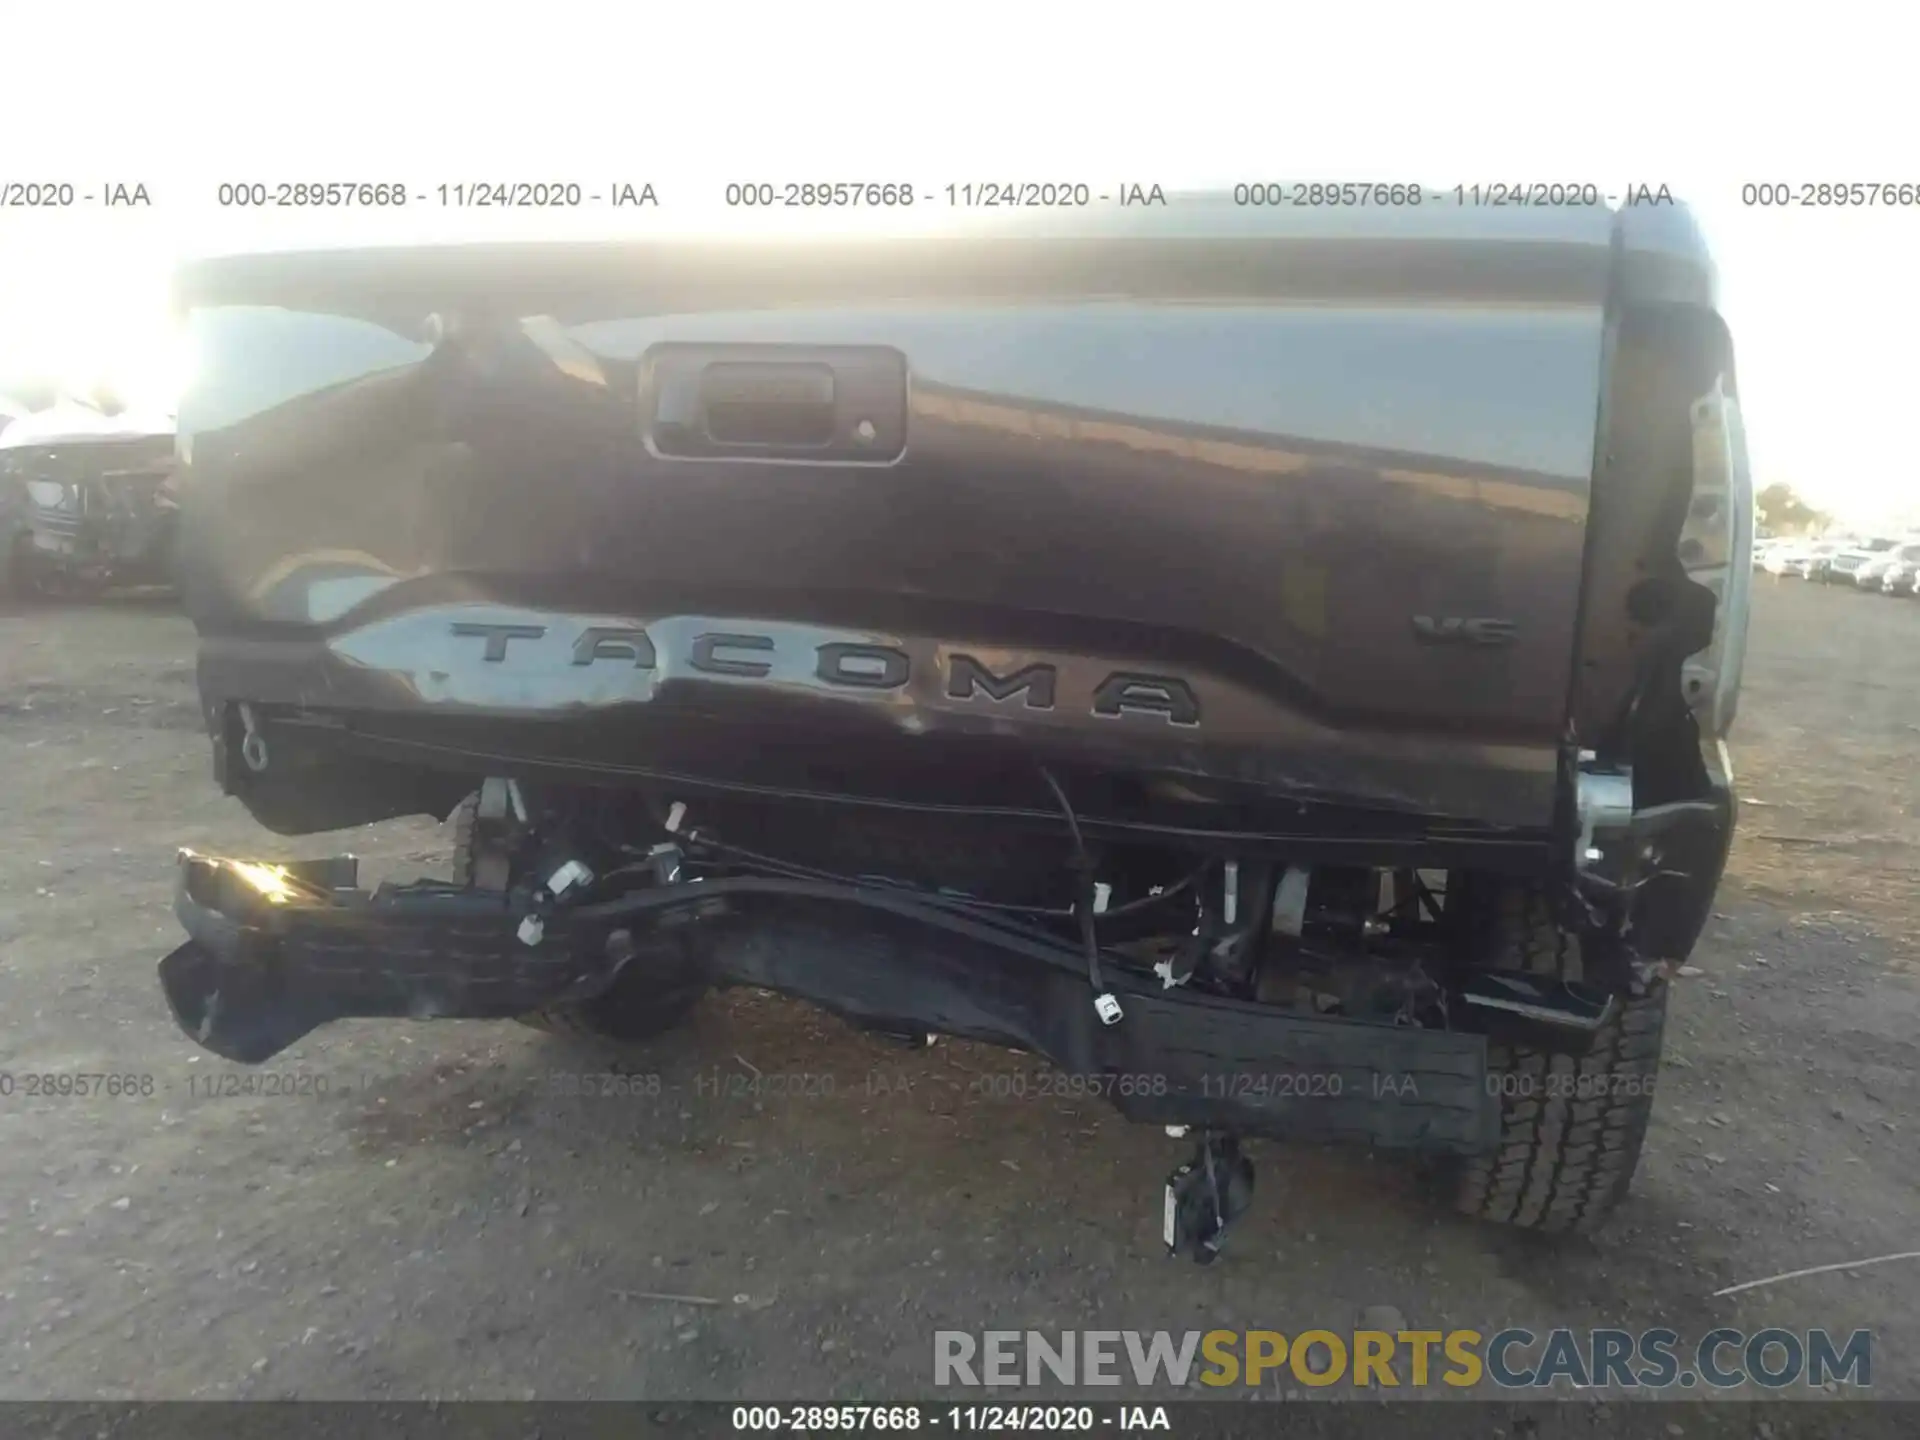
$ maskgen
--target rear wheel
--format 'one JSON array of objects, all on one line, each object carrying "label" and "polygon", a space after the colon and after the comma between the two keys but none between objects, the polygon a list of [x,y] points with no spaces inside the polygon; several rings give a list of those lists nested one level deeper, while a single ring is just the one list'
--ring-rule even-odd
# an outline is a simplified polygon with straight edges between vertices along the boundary
[{"label": "rear wheel", "polygon": [[[596,997],[549,1006],[516,1018],[518,1023],[552,1034],[595,1043],[629,1044],[650,1039],[673,1028],[683,1021],[712,986],[695,949],[683,935],[656,931],[637,941],[637,951],[611,989]],[[450,818],[454,834],[452,877],[456,883],[473,885],[487,867],[478,812],[478,794],[463,799]]]},{"label": "rear wheel", "polygon": [[[1638,1162],[1652,1110],[1667,1004],[1667,984],[1658,978],[1620,1002],[1588,1053],[1578,1055],[1510,1045],[1490,1045],[1488,1078],[1501,1100],[1500,1142],[1495,1152],[1454,1162],[1448,1173],[1456,1207],[1475,1217],[1546,1232],[1588,1233],[1600,1227],[1627,1192]],[[1545,895],[1536,887],[1508,883],[1491,893],[1477,916],[1477,962],[1484,966],[1573,980],[1580,979],[1580,941],[1558,928]]]}]

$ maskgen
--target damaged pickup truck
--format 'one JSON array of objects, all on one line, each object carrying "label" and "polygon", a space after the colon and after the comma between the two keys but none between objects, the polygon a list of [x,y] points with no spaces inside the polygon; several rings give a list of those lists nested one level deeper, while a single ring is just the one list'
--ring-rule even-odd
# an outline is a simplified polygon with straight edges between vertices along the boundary
[{"label": "damaged pickup truck", "polygon": [[1133,1078],[1098,1091],[1193,1147],[1162,1196],[1169,1249],[1210,1260],[1252,1190],[1248,1137],[1353,1142],[1420,1155],[1466,1212],[1544,1231],[1591,1229],[1625,1194],[1649,1123],[1671,975],[1701,934],[1735,823],[1727,750],[1745,642],[1753,507],[1729,339],[1704,243],[1684,206],[1247,213],[1218,197],[1178,196],[1164,209],[1080,213],[1073,229],[993,228],[835,241],[478,246],[228,257],[185,267],[177,295],[203,360],[180,416],[188,606],[216,781],[277,835],[301,836],[413,813],[451,819],[453,878],[360,888],[352,856],[288,862],[181,855],[176,908],[190,938],[159,965],[164,993],[185,1033],[222,1057],[259,1063],[337,1017],[498,1018],[634,1045],[677,1023],[716,985],[769,987],[890,1034],[959,1036],[1033,1051],[1074,1076]]},{"label": "damaged pickup truck", "polygon": [[20,415],[0,429],[0,598],[35,593],[96,593],[113,585],[173,585],[177,500],[174,488],[174,432],[172,418],[121,411],[110,413],[76,401],[62,400],[47,408]]}]

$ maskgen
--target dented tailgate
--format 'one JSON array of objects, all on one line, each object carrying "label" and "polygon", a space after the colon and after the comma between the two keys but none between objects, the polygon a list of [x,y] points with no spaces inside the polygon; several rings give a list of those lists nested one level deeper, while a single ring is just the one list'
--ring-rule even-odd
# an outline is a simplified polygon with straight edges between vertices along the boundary
[{"label": "dented tailgate", "polygon": [[210,697],[375,714],[510,717],[533,743],[585,712],[748,724],[926,746],[952,734],[1088,755],[1150,775],[1228,780],[1282,794],[1515,827],[1547,823],[1567,713],[1606,346],[1613,224],[1609,211],[1251,216],[1220,204],[1070,232],[937,233],[840,242],[483,247],[210,261],[182,279],[203,368],[181,414],[204,684]]}]

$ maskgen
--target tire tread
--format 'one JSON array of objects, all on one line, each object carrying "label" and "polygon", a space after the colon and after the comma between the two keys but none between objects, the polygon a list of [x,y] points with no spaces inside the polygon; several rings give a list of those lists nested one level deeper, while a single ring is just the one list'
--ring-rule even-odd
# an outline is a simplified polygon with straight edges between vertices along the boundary
[{"label": "tire tread", "polygon": [[[1666,983],[1657,980],[1625,999],[1584,1056],[1520,1046],[1490,1045],[1489,1077],[1516,1077],[1518,1095],[1501,1094],[1501,1138],[1496,1151],[1464,1161],[1457,1174],[1456,1208],[1479,1218],[1550,1233],[1590,1233],[1599,1228],[1627,1193],[1650,1122],[1667,1006]],[[1544,893],[1536,887],[1512,885],[1496,893],[1482,964],[1557,978],[1578,979],[1578,941],[1558,926]],[[1598,1082],[1598,1094],[1582,1095],[1580,1081]]]}]

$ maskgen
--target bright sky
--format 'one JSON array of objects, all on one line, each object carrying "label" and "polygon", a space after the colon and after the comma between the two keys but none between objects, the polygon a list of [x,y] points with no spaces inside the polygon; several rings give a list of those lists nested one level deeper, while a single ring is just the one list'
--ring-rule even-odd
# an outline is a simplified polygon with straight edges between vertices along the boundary
[{"label": "bright sky", "polygon": [[[331,0],[325,7],[175,3],[31,8],[7,14],[0,96],[0,180],[143,181],[155,198],[152,211],[0,212],[0,371],[22,363],[115,370],[134,387],[163,388],[175,367],[164,319],[165,281],[175,254],[247,244],[404,238],[345,216],[241,215],[213,203],[221,180],[405,180],[416,188],[463,180],[652,179],[662,197],[708,193],[729,179],[1134,179],[1183,188],[1260,177],[1386,180],[1581,180],[1666,183],[1697,206],[1721,261],[1758,481],[1782,480],[1861,520],[1920,510],[1920,480],[1906,435],[1920,306],[1920,207],[1786,210],[1742,206],[1745,181],[1920,183],[1920,92],[1890,7],[1829,3],[1813,9],[1631,3],[1574,10],[1532,4],[1322,5],[1303,15],[1274,4],[1001,3],[690,7],[620,3],[501,6]],[[513,233],[466,212],[450,220],[475,238]]]}]

